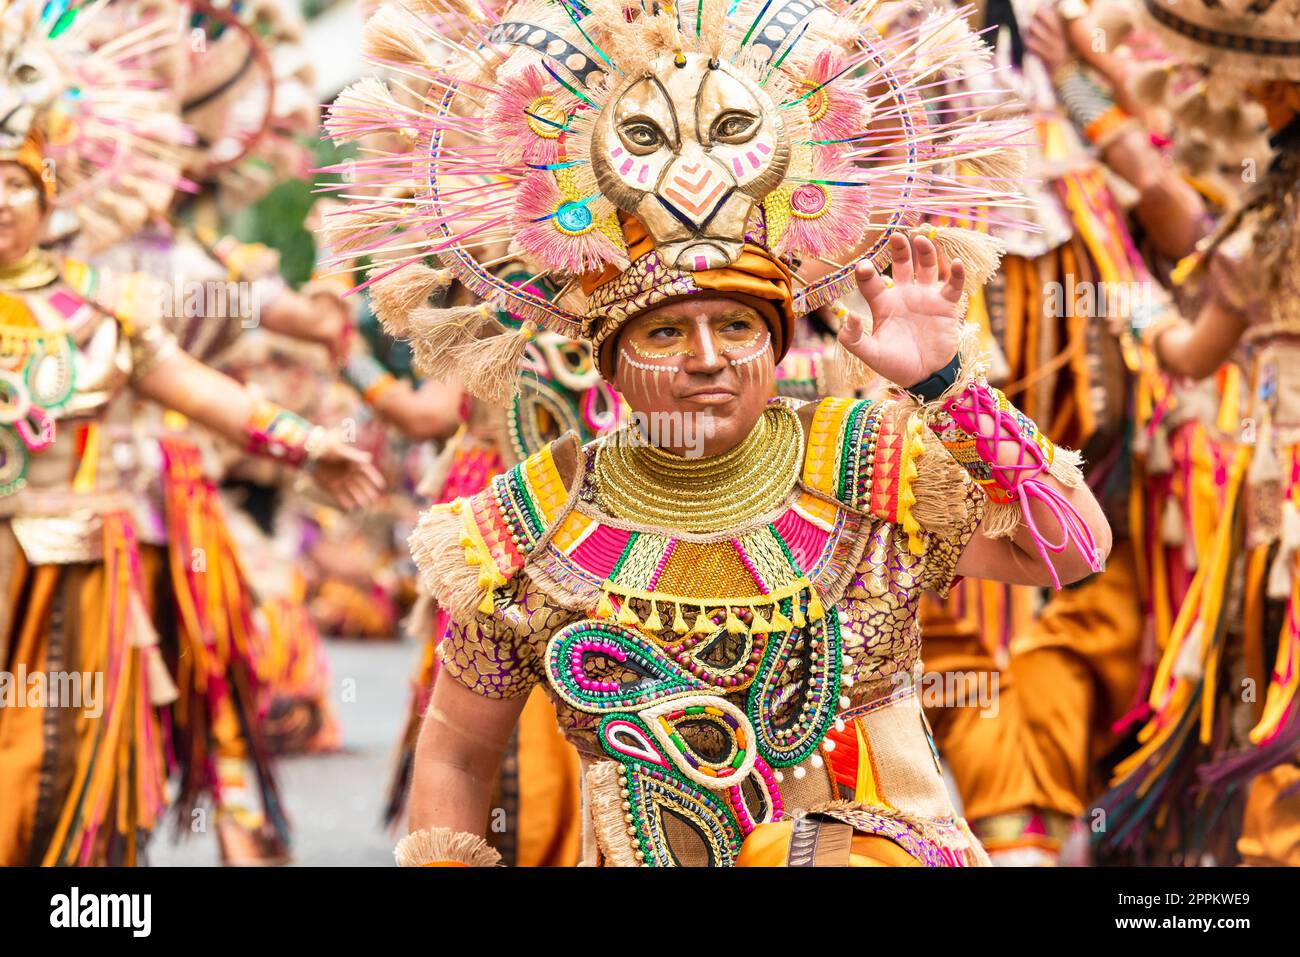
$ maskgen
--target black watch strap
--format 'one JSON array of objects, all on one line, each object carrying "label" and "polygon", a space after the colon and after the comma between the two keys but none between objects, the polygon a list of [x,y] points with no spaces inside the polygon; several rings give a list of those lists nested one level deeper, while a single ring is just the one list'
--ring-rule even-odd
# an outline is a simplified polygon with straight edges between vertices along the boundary
[{"label": "black watch strap", "polygon": [[946,392],[956,381],[961,369],[960,354],[956,354],[947,365],[914,385],[907,387],[905,391],[921,402],[929,402],[938,398]]}]

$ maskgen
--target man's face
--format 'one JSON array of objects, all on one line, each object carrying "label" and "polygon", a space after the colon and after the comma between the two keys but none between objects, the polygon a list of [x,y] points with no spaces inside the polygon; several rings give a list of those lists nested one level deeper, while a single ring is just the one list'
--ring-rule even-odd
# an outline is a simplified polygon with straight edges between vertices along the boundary
[{"label": "man's face", "polygon": [[15,162],[0,163],[0,263],[7,264],[15,262],[28,253],[36,244],[44,218],[40,187],[26,169]]},{"label": "man's face", "polygon": [[760,316],[749,306],[725,298],[696,297],[653,309],[627,322],[618,335],[614,383],[641,423],[651,425],[650,442],[678,454],[712,455],[730,450],[750,433],[774,391],[775,363],[770,331]]}]

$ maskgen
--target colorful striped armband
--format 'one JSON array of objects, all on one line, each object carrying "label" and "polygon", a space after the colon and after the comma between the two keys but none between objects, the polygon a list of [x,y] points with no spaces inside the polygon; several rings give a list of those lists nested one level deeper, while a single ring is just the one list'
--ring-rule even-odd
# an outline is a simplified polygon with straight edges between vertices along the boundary
[{"label": "colorful striped armband", "polygon": [[251,454],[274,459],[296,467],[304,464],[310,457],[313,440],[322,430],[296,414],[272,402],[263,400],[257,404],[245,425],[246,451]]},{"label": "colorful striped armband", "polygon": [[[976,481],[995,505],[1019,506],[1020,518],[1027,526],[1058,590],[1061,585],[1048,553],[1062,554],[1073,543],[1085,557],[1094,571],[1101,571],[1101,560],[1092,532],[1072,504],[1056,489],[1043,480],[1044,473],[1052,472],[1059,452],[1037,424],[1014,407],[1002,392],[982,382],[971,380],[966,387],[945,401],[932,426],[940,441]],[[1040,531],[1029,506],[1035,500],[1045,506],[1062,528],[1061,541],[1052,541]]]}]

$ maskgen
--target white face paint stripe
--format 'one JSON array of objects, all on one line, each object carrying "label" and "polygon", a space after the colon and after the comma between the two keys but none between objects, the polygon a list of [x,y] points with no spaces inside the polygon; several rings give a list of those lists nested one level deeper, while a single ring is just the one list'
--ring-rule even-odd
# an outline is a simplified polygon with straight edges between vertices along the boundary
[{"label": "white face paint stripe", "polygon": [[740,367],[755,361],[765,354],[771,343],[770,329],[766,334],[764,339],[755,352],[739,359],[731,359],[730,364],[735,367]]},{"label": "white face paint stripe", "polygon": [[36,204],[39,199],[39,191],[34,187],[22,187],[11,192],[0,188],[0,207],[21,208]]},{"label": "white face paint stripe", "polygon": [[677,365],[668,366],[651,363],[640,362],[632,357],[625,348],[620,347],[620,352],[622,356],[631,366],[640,370],[656,373],[676,373],[679,368]]}]

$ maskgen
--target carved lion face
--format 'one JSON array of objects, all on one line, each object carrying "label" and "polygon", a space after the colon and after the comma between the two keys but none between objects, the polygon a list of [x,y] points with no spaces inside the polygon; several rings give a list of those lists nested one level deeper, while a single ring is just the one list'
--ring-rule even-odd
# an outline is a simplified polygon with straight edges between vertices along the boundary
[{"label": "carved lion face", "polygon": [[65,84],[56,59],[50,51],[38,45],[27,43],[8,47],[0,51],[0,138],[0,149],[16,149],[22,145],[37,117],[49,106],[62,91]]},{"label": "carved lion face", "polygon": [[669,59],[659,68],[625,80],[595,123],[590,157],[600,188],[620,209],[638,216],[650,233],[663,260],[680,269],[696,271],[730,265],[742,251],[746,226],[754,206],[781,183],[789,163],[790,145],[776,106],[763,90],[737,73],[727,63],[687,54],[681,66]]}]

